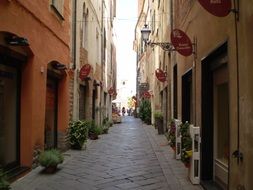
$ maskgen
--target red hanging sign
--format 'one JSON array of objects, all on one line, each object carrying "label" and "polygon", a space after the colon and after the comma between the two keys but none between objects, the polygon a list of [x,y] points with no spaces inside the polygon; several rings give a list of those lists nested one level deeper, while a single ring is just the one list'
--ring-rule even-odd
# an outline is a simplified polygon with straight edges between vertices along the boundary
[{"label": "red hanging sign", "polygon": [[220,17],[224,17],[228,15],[230,13],[231,9],[231,0],[198,0],[202,7],[207,10],[207,11],[215,16]]},{"label": "red hanging sign", "polygon": [[142,97],[147,98],[151,98],[151,94],[147,91],[145,92],[143,92]]},{"label": "red hanging sign", "polygon": [[162,82],[165,82],[167,77],[167,73],[163,71],[160,69],[156,69],[155,72],[155,74],[158,80]]},{"label": "red hanging sign", "polygon": [[83,80],[90,74],[92,68],[91,65],[87,64],[86,64],[82,66],[80,70],[79,77],[82,81]]},{"label": "red hanging sign", "polygon": [[109,95],[113,95],[115,92],[115,91],[112,86],[108,91]]},{"label": "red hanging sign", "polygon": [[187,35],[182,31],[178,29],[174,29],[171,33],[171,42],[175,48],[177,52],[184,56],[188,56],[192,54],[193,50],[191,41]]}]

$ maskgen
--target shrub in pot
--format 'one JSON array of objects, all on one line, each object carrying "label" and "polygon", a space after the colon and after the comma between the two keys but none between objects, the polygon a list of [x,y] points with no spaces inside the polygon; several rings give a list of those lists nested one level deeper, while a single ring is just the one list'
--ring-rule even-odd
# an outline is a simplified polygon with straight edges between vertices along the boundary
[{"label": "shrub in pot", "polygon": [[40,153],[39,160],[40,165],[46,168],[45,169],[44,171],[47,173],[52,173],[56,171],[58,164],[61,164],[64,160],[64,158],[62,154],[59,150],[55,149],[48,149],[50,150],[46,150]]},{"label": "shrub in pot", "polygon": [[146,100],[142,100],[140,104],[139,111],[139,116],[143,122],[144,121],[147,124],[151,124],[151,104],[149,100],[145,99]]},{"label": "shrub in pot", "polygon": [[103,125],[102,128],[102,134],[108,134],[109,126],[110,125]]},{"label": "shrub in pot", "polygon": [[155,124],[155,128],[159,129],[158,130],[158,134],[164,134],[163,121],[163,114],[160,112],[155,112],[154,114]]},{"label": "shrub in pot", "polygon": [[190,126],[188,122],[185,122],[185,123],[181,125],[180,132],[182,137],[181,142],[181,161],[188,167],[190,163],[190,159],[192,154],[192,141],[189,130],[189,126]]},{"label": "shrub in pot", "polygon": [[176,129],[175,120],[173,119],[171,119],[169,123],[168,135],[169,145],[174,149],[175,149],[176,143]]},{"label": "shrub in pot", "polygon": [[0,169],[0,190],[7,190],[11,189],[10,186],[9,182],[8,182],[4,171],[2,170],[4,169]]},{"label": "shrub in pot", "polygon": [[84,144],[87,140],[88,134],[88,130],[90,123],[87,121],[78,120],[76,121],[71,121],[69,125],[68,132],[68,140],[71,146],[71,148],[76,149],[82,149],[82,148]]},{"label": "shrub in pot", "polygon": [[102,127],[97,126],[95,123],[95,121],[91,121],[89,124],[88,133],[88,135],[91,140],[95,140],[99,138],[97,137],[101,134],[102,134],[103,131],[101,130],[103,130]]}]

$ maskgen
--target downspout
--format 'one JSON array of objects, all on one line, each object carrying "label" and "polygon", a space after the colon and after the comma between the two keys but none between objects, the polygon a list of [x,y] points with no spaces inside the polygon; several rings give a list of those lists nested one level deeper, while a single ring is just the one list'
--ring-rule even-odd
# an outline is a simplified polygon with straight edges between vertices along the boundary
[{"label": "downspout", "polygon": [[75,70],[76,68],[76,22],[77,14],[76,16],[77,10],[76,12],[77,6],[77,0],[72,1],[73,3],[73,8],[74,6],[73,10],[72,25],[73,42],[73,54],[72,52],[73,60],[73,64],[72,69]]},{"label": "downspout", "polygon": [[[104,52],[103,51],[104,45],[103,41],[104,37],[103,31],[104,23],[103,19],[104,15],[104,0],[102,0],[102,5],[101,20],[101,80],[104,81],[105,81],[104,78],[104,54],[103,56]],[[106,104],[106,102],[104,102],[104,100],[103,89],[101,85],[100,88],[100,106],[101,108],[101,104],[103,101],[103,106],[107,105]],[[101,112],[100,113],[100,125],[101,123],[104,118],[102,118],[103,116]]]}]

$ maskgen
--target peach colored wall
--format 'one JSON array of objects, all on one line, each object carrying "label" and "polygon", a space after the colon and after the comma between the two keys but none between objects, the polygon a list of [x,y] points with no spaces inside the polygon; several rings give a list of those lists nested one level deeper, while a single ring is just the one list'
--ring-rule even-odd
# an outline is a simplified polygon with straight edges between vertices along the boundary
[{"label": "peach colored wall", "polygon": [[[6,31],[28,39],[33,56],[30,56],[28,63],[24,65],[22,72],[21,99],[21,156],[21,164],[31,166],[32,160],[33,148],[35,144],[44,144],[44,133],[45,111],[46,90],[47,68],[47,64],[52,61],[56,61],[68,65],[70,61],[70,7],[70,0],[65,0],[64,15],[65,20],[61,21],[56,15],[51,8],[48,0],[36,1],[28,1],[24,0],[14,1],[15,0],[9,2],[5,1],[0,3],[0,31]],[[69,79],[67,75],[60,81],[58,93],[59,93],[58,122],[58,129],[64,131],[68,125],[68,87]],[[41,69],[43,69],[44,73],[41,73]]]},{"label": "peach colored wall", "polygon": [[[196,84],[197,88],[196,95],[196,111],[197,119],[195,123],[201,127],[201,60],[208,56],[212,52],[223,43],[226,41],[228,42],[228,60],[229,82],[229,88],[230,126],[229,130],[230,144],[229,183],[229,189],[235,189],[240,185],[245,187],[245,189],[251,189],[253,184],[251,179],[253,168],[252,160],[253,156],[252,146],[253,140],[252,142],[253,104],[252,70],[253,68],[252,63],[253,59],[252,52],[252,26],[253,22],[252,15],[252,7],[249,2],[244,1],[240,1],[240,20],[238,23],[239,45],[239,64],[240,96],[239,100],[240,104],[239,112],[240,116],[240,148],[244,156],[243,162],[238,165],[236,159],[232,157],[232,153],[237,149],[237,137],[238,133],[237,125],[238,119],[237,114],[238,110],[237,103],[237,84],[236,47],[235,34],[234,13],[232,12],[225,17],[220,18],[212,15],[203,9],[197,1],[193,5],[185,20],[181,20],[182,25],[176,26],[184,31],[193,39],[193,37],[197,37],[197,52],[196,69],[197,67]],[[179,67],[178,72],[179,76],[178,80],[179,88],[180,91],[181,79],[182,74],[192,67],[193,61],[191,57],[188,58],[178,55],[176,59]],[[179,113],[181,116],[181,101],[179,98]],[[181,97],[181,90],[179,93],[179,97]]]}]

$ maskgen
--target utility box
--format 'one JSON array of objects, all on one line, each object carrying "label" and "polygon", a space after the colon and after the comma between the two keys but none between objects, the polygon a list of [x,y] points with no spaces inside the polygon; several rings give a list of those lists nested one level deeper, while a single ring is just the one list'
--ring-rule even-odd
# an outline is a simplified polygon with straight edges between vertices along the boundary
[{"label": "utility box", "polygon": [[190,161],[189,176],[192,183],[193,184],[200,184],[200,147],[201,141],[200,132],[200,128],[192,125],[190,125],[190,133],[192,140],[192,156]]},{"label": "utility box", "polygon": [[181,159],[181,135],[180,130],[182,122],[179,120],[175,119],[175,124],[176,132],[175,130],[176,142],[176,158],[177,160]]}]

